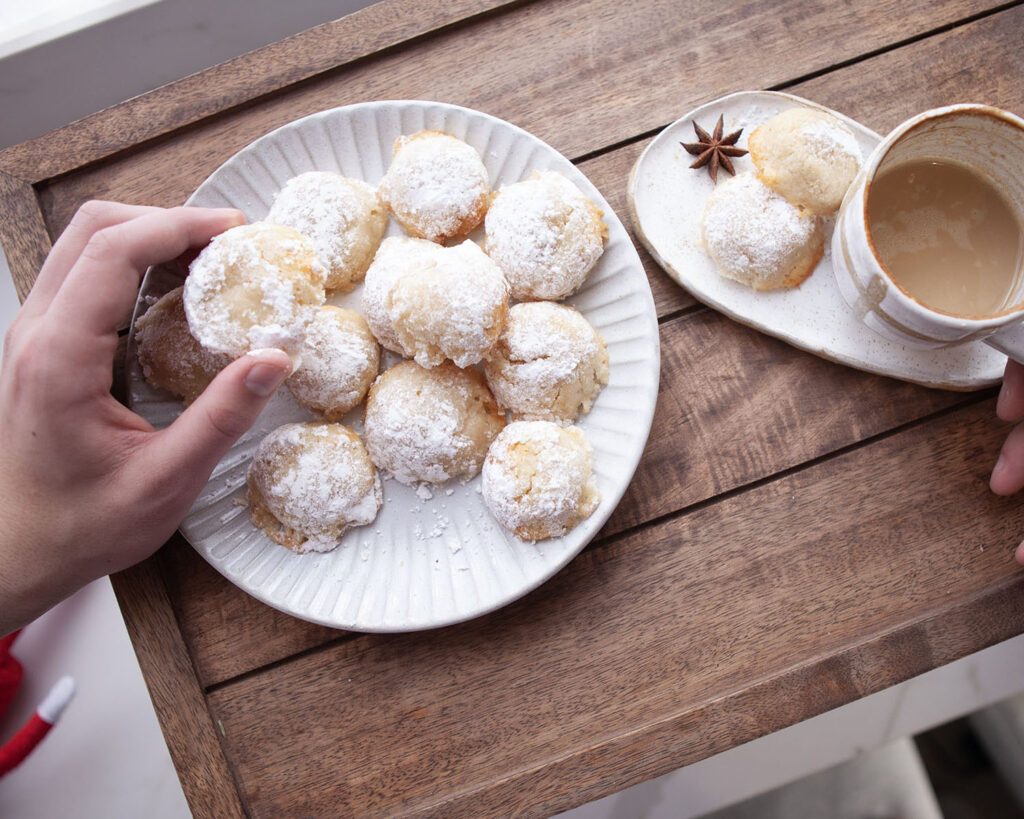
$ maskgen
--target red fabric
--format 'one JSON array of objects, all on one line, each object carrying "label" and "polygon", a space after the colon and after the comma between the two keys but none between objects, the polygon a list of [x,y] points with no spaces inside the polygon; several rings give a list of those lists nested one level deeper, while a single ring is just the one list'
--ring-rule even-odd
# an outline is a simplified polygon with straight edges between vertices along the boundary
[{"label": "red fabric", "polygon": [[10,647],[20,632],[16,631],[0,639],[0,718],[6,712],[20,685],[24,675],[23,668],[20,662],[10,654]]},{"label": "red fabric", "polygon": [[52,726],[41,718],[36,712],[31,717],[12,739],[5,744],[0,750],[0,778],[22,762],[35,747],[46,735]]},{"label": "red fabric", "polygon": [[[52,726],[40,717],[37,711],[30,718],[9,741],[0,748],[0,778],[22,762],[49,731]],[[20,662],[10,654],[10,648],[20,632],[15,632],[0,639],[0,719],[5,714],[21,683],[24,675],[23,668]]]}]

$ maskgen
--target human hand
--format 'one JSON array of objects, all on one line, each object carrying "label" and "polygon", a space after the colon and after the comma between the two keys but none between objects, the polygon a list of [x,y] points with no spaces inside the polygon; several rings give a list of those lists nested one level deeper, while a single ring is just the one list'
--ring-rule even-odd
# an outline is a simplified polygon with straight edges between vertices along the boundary
[{"label": "human hand", "polygon": [[87,582],[147,558],[170,537],[219,460],[256,419],[267,401],[291,370],[290,358],[279,350],[265,350],[240,358],[223,370],[200,397],[167,429],[160,431],[116,401],[110,393],[118,324],[134,305],[142,274],[149,265],[169,261],[206,244],[213,236],[245,221],[239,211],[192,208],[159,209],[92,201],[82,207],[52,249],[33,288],[7,333],[0,377],[0,599],[0,636],[24,625]]},{"label": "human hand", "polygon": [[[1007,437],[991,476],[990,485],[993,492],[1003,495],[1013,494],[1024,487],[1024,424],[1017,423],[1024,419],[1024,365],[1008,358],[997,403],[997,414],[1000,419],[1017,424]],[[1016,560],[1024,565],[1024,542],[1016,550]]]}]

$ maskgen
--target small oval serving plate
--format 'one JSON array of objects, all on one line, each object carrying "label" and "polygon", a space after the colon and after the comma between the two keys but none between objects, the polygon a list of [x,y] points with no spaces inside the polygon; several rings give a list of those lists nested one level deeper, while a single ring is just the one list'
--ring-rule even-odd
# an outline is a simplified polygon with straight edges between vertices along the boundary
[{"label": "small oval serving plate", "polygon": [[[637,236],[668,275],[700,301],[739,322],[829,360],[855,368],[936,388],[972,390],[990,386],[1000,380],[1007,357],[980,342],[932,350],[915,349],[887,340],[864,325],[841,296],[833,271],[830,243],[834,225],[832,216],[825,224],[826,252],[810,277],[800,287],[758,292],[721,276],[702,246],[701,223],[704,205],[714,186],[706,170],[689,168],[694,158],[679,143],[695,141],[693,121],[710,131],[723,115],[725,132],[744,129],[737,146],[745,148],[749,132],[781,111],[798,106],[820,109],[838,117],[854,131],[865,160],[882,137],[844,115],[798,97],[777,92],[745,91],[721,97],[697,108],[667,127],[647,146],[632,169],[628,185],[628,206]],[[749,155],[732,159],[737,173],[755,170]]]}]

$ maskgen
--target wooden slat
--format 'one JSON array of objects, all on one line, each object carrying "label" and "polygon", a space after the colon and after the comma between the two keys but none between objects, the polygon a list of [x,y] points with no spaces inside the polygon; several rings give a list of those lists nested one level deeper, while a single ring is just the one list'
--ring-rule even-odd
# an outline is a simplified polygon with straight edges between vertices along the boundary
[{"label": "wooden slat", "polygon": [[0,240],[15,286],[18,297],[22,302],[27,297],[38,271],[46,257],[51,245],[34,190],[29,183],[0,171]]},{"label": "wooden slat", "polygon": [[98,197],[160,205],[179,204],[215,168],[243,146],[277,126],[319,110],[370,99],[421,98],[457,103],[484,110],[528,129],[570,157],[578,157],[668,123],[697,103],[730,91],[782,83],[995,6],[982,0],[914,0],[837,4],[824,0],[778,0],[769,14],[758,0],[723,5],[712,0],[657,6],[648,14],[631,13],[617,0],[566,0],[536,3],[514,13],[497,13],[479,19],[470,29],[445,30],[399,49],[375,55],[226,115],[212,117],[156,143],[51,182],[45,215],[52,231],[62,229],[81,200]]},{"label": "wooden slat", "polygon": [[0,168],[35,181],[62,174],[162,135],[191,122],[211,116],[309,78],[415,38],[469,20],[502,7],[520,5],[524,0],[448,0],[444,4],[425,0],[384,0],[340,19],[316,27],[136,97],[43,136],[0,152]]},{"label": "wooden slat", "polygon": [[111,580],[173,762],[193,816],[219,819],[245,816],[236,785],[222,748],[202,690],[198,684],[188,653],[181,639],[168,596],[154,557],[124,572],[112,576]]},{"label": "wooden slat", "polygon": [[[208,698],[213,711],[223,722],[247,801],[256,816],[307,814],[396,815],[430,806],[432,814],[506,815],[538,805],[560,809],[826,709],[1016,633],[1024,624],[1024,576],[1010,557],[1024,527],[1024,506],[988,492],[985,476],[1005,432],[989,400],[895,435],[586,553],[523,602],[471,623],[426,634],[366,637],[334,646],[216,690]],[[999,589],[1010,595],[998,612],[1013,623],[989,620],[988,604]],[[867,672],[843,658],[856,645],[867,652]],[[958,626],[947,634],[914,624],[931,618]],[[663,746],[666,724],[675,740]],[[715,701],[734,696],[726,710]]]}]

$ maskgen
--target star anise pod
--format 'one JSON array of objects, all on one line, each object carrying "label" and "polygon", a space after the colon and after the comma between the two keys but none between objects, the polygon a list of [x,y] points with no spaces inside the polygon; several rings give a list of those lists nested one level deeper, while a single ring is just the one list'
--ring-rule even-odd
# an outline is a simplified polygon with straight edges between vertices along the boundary
[{"label": "star anise pod", "polygon": [[720,166],[734,176],[735,170],[729,157],[738,157],[747,154],[746,150],[734,147],[742,132],[742,128],[723,137],[724,116],[720,116],[713,133],[709,134],[694,121],[693,126],[699,142],[695,143],[679,143],[691,154],[698,155],[698,159],[691,164],[690,168],[706,167],[713,182],[717,183],[717,173]]}]

